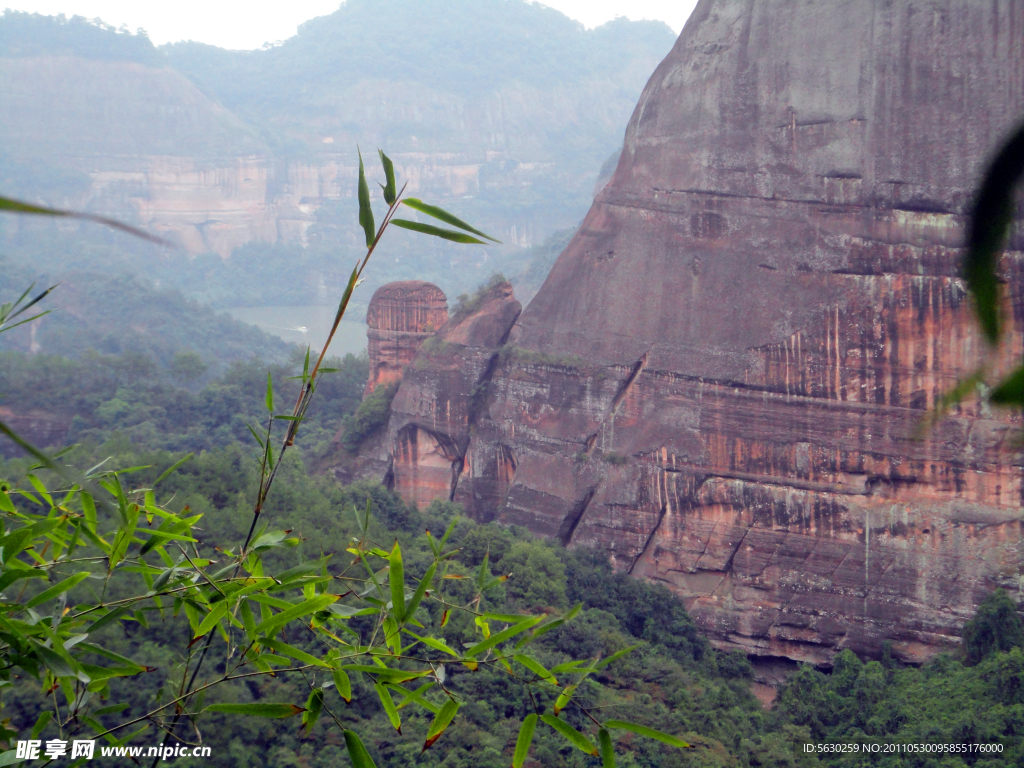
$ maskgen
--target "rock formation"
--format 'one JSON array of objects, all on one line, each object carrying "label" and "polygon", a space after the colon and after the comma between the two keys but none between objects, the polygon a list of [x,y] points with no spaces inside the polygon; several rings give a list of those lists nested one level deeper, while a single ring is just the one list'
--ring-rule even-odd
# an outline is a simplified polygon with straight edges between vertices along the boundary
[{"label": "rock formation", "polygon": [[[967,208],[987,157],[1024,110],[1024,6],[1010,0],[990,2],[883,0],[813,3],[792,0],[701,0],[674,48],[651,78],[630,121],[618,169],[505,343],[494,334],[483,344],[424,349],[404,375],[386,443],[394,485],[409,499],[456,498],[478,519],[520,524],[567,544],[606,547],[618,568],[669,585],[716,642],[760,656],[786,657],[826,665],[840,648],[875,655],[889,639],[897,657],[913,662],[957,643],[960,628],[987,591],[998,585],[1020,594],[1024,486],[1017,414],[991,411],[978,399],[955,408],[932,429],[922,429],[928,411],[986,357],[959,272]],[[1024,230],[1019,226],[1004,260],[1011,340],[996,369],[1022,356]],[[451,344],[457,325],[438,336]]]},{"label": "rock formation", "polygon": [[425,340],[431,337],[448,320],[447,297],[437,286],[423,281],[403,281],[385,284],[376,290],[369,304],[367,315],[370,372],[364,395],[368,395],[378,386],[388,384],[401,378],[403,371],[414,358]]}]

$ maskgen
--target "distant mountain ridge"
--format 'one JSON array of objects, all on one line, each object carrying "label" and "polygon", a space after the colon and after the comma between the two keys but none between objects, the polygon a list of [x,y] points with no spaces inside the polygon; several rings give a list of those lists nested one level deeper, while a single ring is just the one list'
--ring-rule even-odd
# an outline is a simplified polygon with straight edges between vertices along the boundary
[{"label": "distant mountain ridge", "polygon": [[[251,242],[308,244],[312,232],[337,253],[357,244],[354,213],[355,147],[387,149],[411,192],[451,206],[510,245],[467,260],[466,251],[400,238],[386,278],[421,276],[425,269],[457,272],[460,280],[473,283],[503,267],[504,255],[542,241],[549,233],[576,224],[587,208],[600,164],[620,146],[623,129],[648,75],[672,45],[675,35],[661,22],[616,20],[591,31],[553,9],[520,0],[347,0],[334,14],[309,21],[283,45],[260,51],[228,51],[192,42],[154,48],[147,38],[90,22],[7,11],[0,18],[0,178],[3,190],[56,204],[72,204],[123,216],[180,243],[189,254],[215,252],[226,258],[240,245]],[[7,243],[27,243],[28,229],[19,224],[7,226]],[[79,179],[62,199],[59,184],[40,184],[36,177]],[[309,273],[307,283],[332,288],[332,274]]]}]

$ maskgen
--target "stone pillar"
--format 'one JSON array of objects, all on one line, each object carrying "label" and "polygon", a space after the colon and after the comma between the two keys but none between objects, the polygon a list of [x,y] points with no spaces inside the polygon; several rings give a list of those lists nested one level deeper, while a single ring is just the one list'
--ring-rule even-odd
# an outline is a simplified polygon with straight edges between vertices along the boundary
[{"label": "stone pillar", "polygon": [[377,386],[399,380],[405,368],[414,358],[423,342],[434,334],[448,319],[447,297],[437,286],[423,281],[401,281],[387,284],[377,289],[370,302],[367,314],[370,371],[363,397],[373,392]]}]

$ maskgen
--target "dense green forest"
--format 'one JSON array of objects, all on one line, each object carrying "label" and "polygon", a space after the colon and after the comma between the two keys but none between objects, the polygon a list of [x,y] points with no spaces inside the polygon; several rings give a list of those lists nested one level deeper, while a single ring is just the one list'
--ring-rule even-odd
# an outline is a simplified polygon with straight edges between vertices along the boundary
[{"label": "dense green forest", "polygon": [[[485,607],[496,612],[563,610],[580,601],[584,609],[573,622],[547,635],[538,646],[538,658],[552,666],[572,658],[605,656],[635,644],[637,649],[604,670],[578,697],[607,716],[614,712],[688,740],[694,749],[681,751],[629,735],[619,742],[620,765],[635,766],[982,766],[1024,765],[1024,638],[1014,606],[996,596],[970,627],[965,658],[943,656],[921,668],[903,667],[888,657],[863,661],[844,651],[830,673],[804,666],[781,689],[774,707],[766,711],[751,690],[752,667],[743,655],[715,650],[700,636],[679,600],[665,589],[613,571],[602,553],[586,549],[566,550],[521,530],[463,520],[455,527],[456,573],[473,574],[486,557],[492,574],[512,576],[485,594]],[[137,475],[140,483],[190,449],[199,454],[164,481],[174,507],[204,514],[201,544],[223,546],[243,538],[259,473],[245,421],[259,419],[268,366],[258,361],[237,362],[202,385],[187,381],[189,365],[164,370],[138,352],[118,356],[88,355],[75,359],[7,352],[0,363],[5,403],[75,412],[70,462],[84,467],[105,460],[113,466],[153,465]],[[319,450],[344,430],[359,402],[367,361],[349,355],[323,381],[320,400],[302,438],[308,450],[290,454],[265,511],[275,525],[295,531],[304,544],[280,557],[281,568],[332,551],[341,558],[356,524],[345,508],[372,500],[374,540],[401,542],[410,572],[422,572],[429,558],[421,533],[441,529],[461,510],[443,501],[419,511],[379,485],[363,482],[346,486],[313,471]],[[396,734],[369,689],[346,706],[329,691],[330,705],[363,736],[379,766],[411,765],[486,768],[508,765],[518,726],[529,702],[506,675],[485,667],[475,671],[450,669],[451,687],[472,701],[438,747],[419,755],[425,724],[419,715],[407,717],[402,735]],[[307,735],[295,724],[214,714],[199,722],[203,743],[212,746],[212,765],[332,767],[349,765],[338,729],[323,719]],[[187,642],[181,626],[152,614],[145,623],[108,638],[110,647],[155,669],[111,689],[110,702],[129,705],[116,716],[140,712],[160,696],[180,648]],[[956,755],[816,754],[803,751],[807,743],[889,744],[1000,744],[1004,752]],[[210,701],[291,700],[305,697],[300,683],[283,678],[256,685],[239,682],[217,690]],[[29,728],[45,703],[36,681],[25,680],[3,691],[6,712],[20,731]],[[538,732],[530,766],[583,766],[598,764],[549,733]],[[468,617],[456,617],[438,633],[452,646],[473,637]],[[298,357],[270,368],[284,398],[301,363]],[[23,483],[29,460],[11,457],[0,469],[9,482]],[[472,588],[469,582],[451,581],[452,597]]]}]

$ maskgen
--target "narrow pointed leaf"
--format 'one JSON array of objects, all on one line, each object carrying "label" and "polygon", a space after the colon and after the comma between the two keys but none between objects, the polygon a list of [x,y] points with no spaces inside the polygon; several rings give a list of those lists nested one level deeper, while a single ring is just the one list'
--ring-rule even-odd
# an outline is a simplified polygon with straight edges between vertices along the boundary
[{"label": "narrow pointed leaf", "polygon": [[274,408],[272,377],[271,372],[268,371],[266,394],[266,407],[269,412],[273,412]]},{"label": "narrow pointed leaf", "polygon": [[524,720],[521,726],[515,748],[513,759],[513,768],[522,768],[527,757],[535,731],[538,718],[537,714],[529,714]]},{"label": "narrow pointed leaf", "polygon": [[605,728],[599,729],[599,745],[602,761],[602,768],[616,768],[614,750],[609,731]]},{"label": "narrow pointed leaf", "polygon": [[597,749],[590,740],[581,733],[567,723],[551,715],[544,714],[539,718],[544,722],[560,733],[571,744],[586,753],[595,756],[599,754]]},{"label": "narrow pointed leaf", "polygon": [[557,685],[557,680],[554,675],[538,662],[527,656],[520,654],[516,654],[513,658],[529,670],[533,672],[540,677],[549,681]]},{"label": "narrow pointed leaf", "polygon": [[389,582],[395,619],[399,624],[404,620],[405,612],[405,594],[404,571],[401,550],[396,540],[389,557]]},{"label": "narrow pointed leaf", "polygon": [[269,634],[281,628],[291,621],[324,609],[339,598],[335,595],[320,595],[284,610],[277,614],[261,622],[256,628],[257,633]]},{"label": "narrow pointed leaf", "polygon": [[400,735],[401,732],[401,720],[391,696],[387,689],[381,683],[377,683],[374,687],[384,709],[392,725]]},{"label": "narrow pointed leaf", "polygon": [[606,667],[617,660],[627,655],[640,646],[634,645],[623,649],[600,661],[593,666],[597,669],[601,669]]},{"label": "narrow pointed leaf", "polygon": [[436,572],[437,564],[435,561],[429,567],[410,600],[404,611],[405,618],[412,618],[427,590],[429,589]]},{"label": "narrow pointed leaf", "polygon": [[340,696],[349,704],[352,698],[351,683],[349,677],[346,672],[337,669],[333,671],[333,679],[337,690]]},{"label": "narrow pointed leaf", "polygon": [[25,608],[33,608],[64,593],[79,583],[90,575],[89,572],[79,572],[48,588],[25,603]]},{"label": "narrow pointed leaf", "polygon": [[358,189],[357,191],[359,210],[358,220],[365,233],[366,246],[369,247],[373,244],[376,234],[368,184],[366,179],[363,161],[360,150],[359,159]]},{"label": "narrow pointed leaf", "polygon": [[968,251],[963,264],[964,276],[975,299],[975,306],[986,338],[994,344],[998,339],[1000,330],[997,266],[999,254],[1013,220],[1014,210],[1014,188],[1024,175],[1024,123],[1013,133],[989,166],[975,201],[970,220],[968,238]]},{"label": "narrow pointed leaf", "polygon": [[485,244],[482,240],[467,234],[434,226],[428,224],[402,219],[395,218],[391,220],[391,224],[406,229],[437,237],[457,243],[468,244]]},{"label": "narrow pointed leaf", "polygon": [[16,213],[65,217],[96,222],[163,246],[171,246],[169,242],[144,231],[109,218],[89,214],[42,207],[7,198],[0,197],[0,211],[8,211]]},{"label": "narrow pointed leaf", "polygon": [[689,748],[691,745],[673,736],[647,727],[624,721],[616,720],[609,720],[604,723],[605,728],[624,730],[640,735],[655,739],[672,746],[683,748]]},{"label": "narrow pointed leaf", "polygon": [[292,704],[280,703],[253,703],[249,704],[227,703],[209,705],[205,711],[212,712],[220,712],[250,716],[284,719],[305,712],[304,708]]},{"label": "narrow pointed leaf", "polygon": [[389,206],[393,204],[397,195],[397,191],[396,182],[393,164],[383,151],[378,150],[382,164],[385,173],[386,183],[383,187],[383,193],[385,201]]},{"label": "narrow pointed leaf", "polygon": [[423,750],[424,751],[434,744],[440,737],[456,715],[460,705],[450,698],[441,708],[435,717],[428,731],[426,739],[424,743]]},{"label": "narrow pointed leaf", "polygon": [[425,214],[451,225],[480,236],[496,243],[502,242],[473,227],[467,223],[439,207],[427,204],[416,198],[406,198],[402,202],[411,208]]},{"label": "narrow pointed leaf", "polygon": [[354,768],[376,768],[375,764],[355,732],[345,729],[343,733],[350,758]]},{"label": "narrow pointed leaf", "polygon": [[183,465],[194,457],[194,453],[190,452],[162,473],[153,483],[154,487],[173,473]]},{"label": "narrow pointed leaf", "polygon": [[318,658],[308,653],[288,644],[278,641],[264,638],[259,640],[259,644],[272,649],[281,655],[293,658],[305,664],[327,668],[330,668],[330,665]]},{"label": "narrow pointed leaf", "polygon": [[458,654],[446,644],[443,640],[431,637],[428,635],[420,636],[405,628],[406,633],[427,646],[451,655],[453,657],[458,658]]},{"label": "narrow pointed leaf", "polygon": [[476,656],[504,641],[527,630],[541,621],[544,617],[538,616],[511,626],[473,646],[465,652],[467,656]]},{"label": "narrow pointed leaf", "polygon": [[568,704],[578,685],[574,684],[566,687],[558,697],[554,705],[554,712],[557,716]]},{"label": "narrow pointed leaf", "polygon": [[323,707],[323,699],[324,693],[322,688],[314,688],[310,693],[306,703],[306,711],[303,715],[302,720],[308,734],[319,717]]}]

